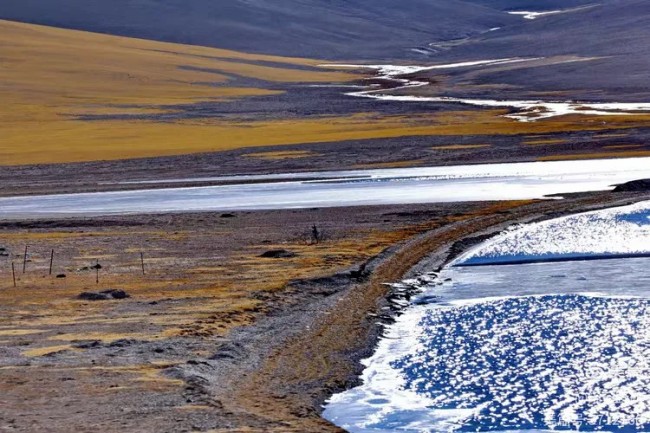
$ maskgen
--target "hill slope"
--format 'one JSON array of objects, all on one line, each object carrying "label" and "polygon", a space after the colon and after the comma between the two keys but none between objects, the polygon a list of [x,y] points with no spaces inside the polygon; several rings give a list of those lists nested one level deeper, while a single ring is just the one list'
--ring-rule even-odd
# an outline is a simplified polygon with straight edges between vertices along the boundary
[{"label": "hill slope", "polygon": [[650,68],[650,3],[642,0],[615,0],[567,13],[548,16],[533,20],[522,19],[518,25],[512,25],[471,40],[464,44],[439,55],[440,61],[455,61],[485,57],[487,52],[492,58],[575,56],[593,60],[527,69],[513,69],[482,75],[478,81],[479,84],[499,84],[515,89],[521,98],[528,91],[562,91],[573,97],[590,100],[623,101],[650,101],[650,86],[647,79],[647,72]]},{"label": "hill slope", "polygon": [[186,44],[209,46],[253,52],[316,58],[345,59],[402,58],[416,55],[411,48],[423,46],[432,41],[460,38],[479,34],[495,27],[517,22],[518,18],[486,6],[463,0],[220,0],[91,0],[60,0],[55,2],[40,0],[22,0],[0,4],[0,18],[38,24]]}]

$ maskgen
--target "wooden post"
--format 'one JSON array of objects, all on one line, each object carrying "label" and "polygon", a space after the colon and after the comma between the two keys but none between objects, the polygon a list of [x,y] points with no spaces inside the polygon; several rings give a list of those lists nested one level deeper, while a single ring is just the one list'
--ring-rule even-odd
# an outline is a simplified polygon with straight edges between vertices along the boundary
[{"label": "wooden post", "polygon": [[144,257],[144,253],[142,252],[140,253],[141,257],[141,262],[142,274],[145,275]]},{"label": "wooden post", "polygon": [[96,267],[95,265],[96,273],[96,284],[99,284],[99,263],[97,258],[96,260]]},{"label": "wooden post", "polygon": [[13,260],[11,264],[12,266],[12,270],[13,282],[13,286],[16,287],[16,283],[15,268]]},{"label": "wooden post", "polygon": [[49,269],[49,273],[50,277],[52,275],[53,263],[54,253],[54,249],[51,250],[51,255]]},{"label": "wooden post", "polygon": [[28,247],[26,244],[24,252],[23,265],[22,273],[24,274],[26,271],[26,265],[27,255]]}]

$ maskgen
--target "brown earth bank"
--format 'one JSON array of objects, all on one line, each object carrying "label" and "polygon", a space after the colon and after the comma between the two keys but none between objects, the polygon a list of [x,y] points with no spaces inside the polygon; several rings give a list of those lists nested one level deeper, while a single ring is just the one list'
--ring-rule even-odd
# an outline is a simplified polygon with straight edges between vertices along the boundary
[{"label": "brown earth bank", "polygon": [[[424,270],[434,270],[472,243],[474,238],[503,229],[510,224],[647,199],[650,194],[596,193],[576,195],[562,200],[489,203],[465,203],[276,211],[131,216],[0,223],[0,431],[136,431],[333,432],[339,430],[319,417],[321,406],[328,396],[357,383],[361,359],[370,355],[387,318],[383,315],[389,283]],[[78,297],[81,292],[99,293],[108,290],[124,290],[130,297],[95,301]],[[11,269],[12,261],[18,278],[14,287]],[[318,229],[318,243],[312,235],[313,225]]]}]

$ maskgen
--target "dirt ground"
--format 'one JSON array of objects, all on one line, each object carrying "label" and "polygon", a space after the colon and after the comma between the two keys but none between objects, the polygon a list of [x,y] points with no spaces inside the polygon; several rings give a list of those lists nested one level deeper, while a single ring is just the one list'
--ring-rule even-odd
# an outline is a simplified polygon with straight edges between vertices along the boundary
[{"label": "dirt ground", "polygon": [[[327,296],[304,292],[293,281],[317,278],[343,272],[376,255],[394,243],[431,228],[453,215],[473,211],[483,205],[439,206],[383,207],[266,212],[147,216],[8,223],[0,224],[0,359],[0,426],[8,431],[68,431],[72,429],[84,431],[188,431],[223,425],[223,414],[213,410],[221,405],[194,389],[194,385],[169,373],[171,368],[215,356],[221,346],[231,344],[231,330],[309,302],[309,298]],[[81,292],[122,289],[132,297],[120,300],[89,301],[76,298]],[[263,252],[281,249],[294,253],[295,257],[261,258]],[[224,359],[240,359],[241,350],[236,342]],[[316,245],[310,232],[315,224],[322,237]],[[255,363],[253,355],[244,355],[244,363]],[[16,287],[13,287],[11,263],[16,271]],[[53,251],[52,276],[48,272]],[[282,333],[291,328],[278,324]],[[23,273],[25,246],[28,254]],[[101,269],[92,269],[99,262]]]},{"label": "dirt ground", "polygon": [[[419,205],[233,213],[137,216],[0,224],[0,313],[0,431],[143,431],[160,432],[205,431],[308,432],[338,430],[319,417],[320,405],[332,393],[354,384],[360,369],[359,360],[368,355],[381,331],[381,322],[373,314],[381,310],[387,290],[383,283],[397,281],[419,264],[430,270],[444,263],[455,241],[505,227],[513,221],[523,221],[640,199],[638,195],[591,194],[558,201]],[[121,288],[131,296],[125,299],[94,301],[78,299],[79,293]],[[285,250],[281,258],[261,258],[263,252]],[[314,224],[323,237],[316,244],[310,234]],[[11,270],[13,261],[17,279],[14,288]],[[48,273],[53,249],[54,253],[52,276]]]}]

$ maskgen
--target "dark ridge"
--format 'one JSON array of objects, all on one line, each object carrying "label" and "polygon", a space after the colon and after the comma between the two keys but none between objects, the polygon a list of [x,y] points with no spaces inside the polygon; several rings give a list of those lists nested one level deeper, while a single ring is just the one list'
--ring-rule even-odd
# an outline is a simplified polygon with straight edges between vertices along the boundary
[{"label": "dark ridge", "polygon": [[636,180],[618,185],[614,188],[613,192],[645,192],[650,191],[650,179],[644,179],[640,180]]}]

